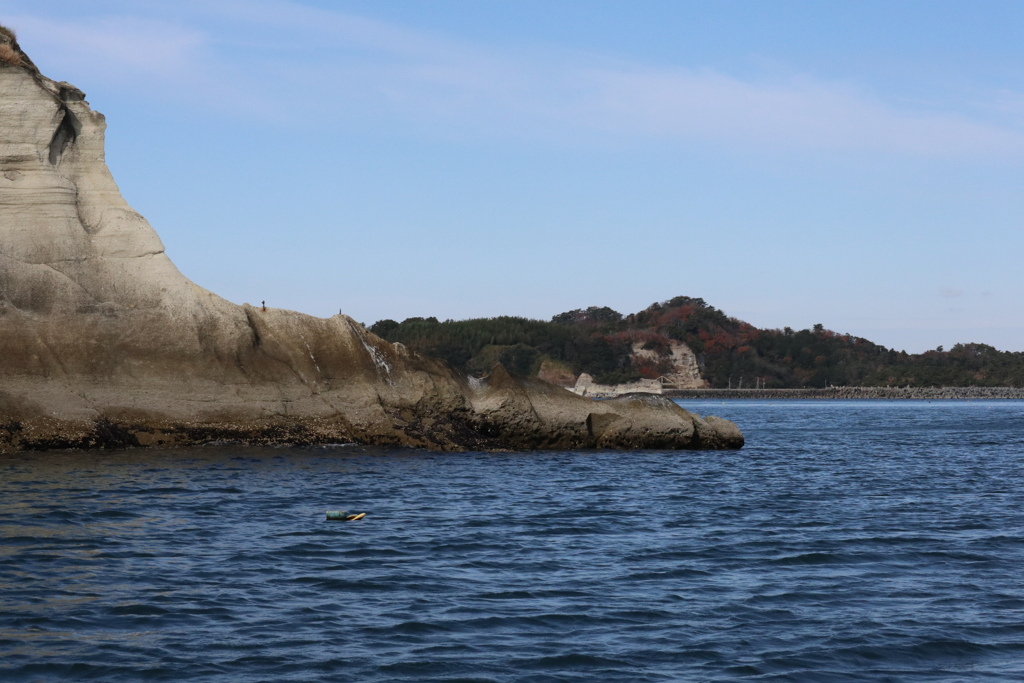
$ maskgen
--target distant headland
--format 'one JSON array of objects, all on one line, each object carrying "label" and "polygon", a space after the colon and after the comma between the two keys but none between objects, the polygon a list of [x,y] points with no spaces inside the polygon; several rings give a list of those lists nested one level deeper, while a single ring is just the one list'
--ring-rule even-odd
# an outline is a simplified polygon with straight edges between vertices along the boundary
[{"label": "distant headland", "polygon": [[1019,396],[1024,385],[1024,353],[1000,351],[986,344],[966,343],[916,354],[886,348],[861,337],[834,332],[818,324],[809,329],[760,329],[728,315],[699,298],[679,296],[627,315],[599,306],[565,312],[545,321],[506,317],[443,322],[433,318],[411,318],[401,322],[380,320],[368,328],[382,337],[441,358],[472,375],[496,360],[520,376],[538,376],[589,396],[604,397],[639,391],[679,396],[711,391],[737,390],[736,396],[795,396],[798,390],[814,396],[950,396],[984,395]]}]

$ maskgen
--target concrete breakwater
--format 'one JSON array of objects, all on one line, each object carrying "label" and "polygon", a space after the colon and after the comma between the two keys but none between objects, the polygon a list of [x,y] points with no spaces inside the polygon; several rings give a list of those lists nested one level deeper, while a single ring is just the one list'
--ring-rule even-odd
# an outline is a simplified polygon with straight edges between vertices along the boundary
[{"label": "concrete breakwater", "polygon": [[928,400],[951,399],[1024,399],[1024,388],[1009,387],[845,387],[785,389],[691,389],[665,391],[663,395],[672,398],[695,399],[907,399]]}]

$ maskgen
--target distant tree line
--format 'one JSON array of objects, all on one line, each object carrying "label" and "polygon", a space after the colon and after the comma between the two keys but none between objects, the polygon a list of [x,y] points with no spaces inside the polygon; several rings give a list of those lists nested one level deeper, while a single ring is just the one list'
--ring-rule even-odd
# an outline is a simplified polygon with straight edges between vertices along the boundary
[{"label": "distant tree line", "polygon": [[[600,383],[616,383],[657,377],[670,368],[671,340],[683,342],[695,352],[702,375],[712,387],[740,387],[791,388],[837,386],[901,386],[924,387],[955,386],[1024,386],[1024,353],[1000,351],[988,345],[972,343],[915,354],[884,348],[866,339],[825,329],[821,323],[805,330],[761,329],[726,315],[699,298],[680,296],[625,316],[605,306],[579,309],[555,315],[550,322],[507,316],[492,318],[441,322],[434,318],[410,318],[403,321],[380,320],[369,327],[372,332],[390,341],[402,343],[419,352],[438,357],[470,374],[484,373],[498,361],[515,375],[535,375],[544,361],[576,374],[588,372]],[[632,348],[635,343],[656,352],[652,358],[634,358]]]}]

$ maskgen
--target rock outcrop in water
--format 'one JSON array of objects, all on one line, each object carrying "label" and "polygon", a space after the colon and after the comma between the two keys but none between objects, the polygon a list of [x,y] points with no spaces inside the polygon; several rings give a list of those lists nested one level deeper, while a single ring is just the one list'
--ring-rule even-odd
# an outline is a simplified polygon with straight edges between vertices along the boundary
[{"label": "rock outcrop in water", "polygon": [[469,381],[441,363],[377,338],[345,315],[322,319],[291,311],[232,304],[186,279],[170,261],[156,232],[123,199],[104,162],[104,117],[90,108],[79,88],[43,77],[7,31],[0,33],[0,451],[47,448],[187,444],[226,440],[260,443],[362,442],[442,449],[623,448],[740,448],[744,439],[734,424],[713,418],[702,420],[661,397],[627,397],[598,403],[536,380],[522,381],[497,367],[485,381]]}]

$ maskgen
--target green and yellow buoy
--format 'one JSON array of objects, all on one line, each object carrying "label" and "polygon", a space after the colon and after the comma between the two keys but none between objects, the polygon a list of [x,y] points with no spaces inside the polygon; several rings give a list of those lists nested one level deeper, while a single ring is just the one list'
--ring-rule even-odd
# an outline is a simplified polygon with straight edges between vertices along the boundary
[{"label": "green and yellow buoy", "polygon": [[326,511],[326,519],[330,521],[355,521],[360,520],[365,517],[366,513],[349,514],[345,511]]}]

